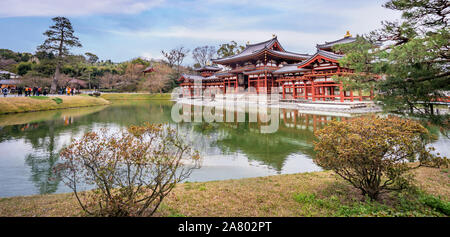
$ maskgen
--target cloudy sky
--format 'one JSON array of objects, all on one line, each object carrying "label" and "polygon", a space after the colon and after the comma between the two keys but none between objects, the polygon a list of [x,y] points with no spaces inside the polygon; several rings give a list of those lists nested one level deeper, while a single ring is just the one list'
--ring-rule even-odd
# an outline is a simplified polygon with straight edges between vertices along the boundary
[{"label": "cloudy sky", "polygon": [[[76,53],[93,52],[103,60],[110,59],[116,62],[124,61],[135,57],[162,58],[160,50],[167,50],[182,45],[191,49],[198,46],[209,45],[217,46],[232,40],[244,45],[246,42],[255,43],[267,40],[276,34],[283,47],[289,51],[304,53],[314,53],[316,44],[341,38],[348,29],[353,34],[363,34],[379,27],[382,20],[394,20],[400,17],[400,13],[385,9],[381,5],[387,0],[235,0],[31,0],[0,0],[0,47],[22,52],[34,52],[37,46],[44,41],[43,33],[52,24],[51,17],[64,16],[70,19],[77,35],[83,44],[83,48],[72,50]],[[194,61],[189,57],[185,64],[189,64]]]}]

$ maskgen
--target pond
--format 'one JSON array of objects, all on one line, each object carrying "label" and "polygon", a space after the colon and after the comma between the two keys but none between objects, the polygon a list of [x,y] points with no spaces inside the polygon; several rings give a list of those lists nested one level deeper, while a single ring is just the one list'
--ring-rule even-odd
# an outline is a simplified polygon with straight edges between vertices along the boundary
[{"label": "pond", "polygon": [[[264,124],[258,119],[254,122],[242,122],[204,123],[174,122],[171,116],[173,102],[165,101],[120,101],[106,106],[4,115],[0,116],[0,197],[71,192],[53,172],[53,168],[59,161],[58,152],[73,139],[81,137],[85,132],[102,128],[116,129],[145,122],[160,123],[167,123],[176,128],[183,138],[201,152],[203,159],[202,167],[191,174],[189,181],[203,181],[218,180],[317,171],[322,170],[313,163],[314,154],[313,145],[313,131],[322,127],[331,119],[344,120],[350,115],[342,114],[328,114],[323,112],[316,114],[306,111],[280,109],[278,127],[275,133],[261,133],[260,127]],[[448,148],[450,144],[450,140],[440,135],[434,144],[438,152],[450,156]],[[250,117],[247,111],[246,118]]]}]

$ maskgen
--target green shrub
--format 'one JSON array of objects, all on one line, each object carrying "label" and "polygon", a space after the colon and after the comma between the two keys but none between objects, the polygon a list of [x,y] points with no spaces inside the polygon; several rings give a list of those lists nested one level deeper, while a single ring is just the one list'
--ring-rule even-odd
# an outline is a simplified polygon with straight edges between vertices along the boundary
[{"label": "green shrub", "polygon": [[425,195],[420,198],[420,200],[421,202],[426,205],[448,216],[450,216],[450,202],[442,200],[440,198],[430,195]]},{"label": "green shrub", "polygon": [[[314,162],[323,168],[332,170],[361,191],[363,196],[376,200],[381,193],[393,190],[401,190],[410,186],[412,178],[409,171],[420,166],[433,166],[437,167],[446,165],[447,159],[435,156],[432,152],[432,147],[427,148],[427,141],[428,131],[420,124],[412,120],[402,119],[395,117],[384,118],[370,117],[362,117],[342,122],[333,121],[323,129],[315,132],[319,142],[314,142],[317,153]],[[411,166],[407,161],[418,161],[419,165]]]},{"label": "green shrub", "polygon": [[57,103],[57,104],[61,104],[63,101],[61,98],[57,97],[51,99]]}]

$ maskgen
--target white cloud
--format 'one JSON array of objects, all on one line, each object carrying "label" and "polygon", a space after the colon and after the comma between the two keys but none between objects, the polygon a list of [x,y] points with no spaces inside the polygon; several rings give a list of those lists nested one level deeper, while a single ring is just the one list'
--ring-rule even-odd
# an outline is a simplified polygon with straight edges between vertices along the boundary
[{"label": "white cloud", "polygon": [[0,17],[10,17],[33,16],[56,16],[60,15],[67,16],[78,16],[96,14],[111,14],[109,13],[118,14],[129,14],[138,13],[161,4],[165,0],[1,0],[0,5]]},{"label": "white cloud", "polygon": [[[324,9],[322,12],[342,19],[333,30],[321,31],[302,31],[294,29],[281,30],[274,28],[259,29],[257,26],[252,29],[244,29],[237,27],[230,27],[230,21],[234,23],[239,22],[245,22],[250,16],[236,17],[227,22],[221,18],[217,19],[210,19],[216,24],[207,24],[209,27],[195,26],[174,26],[162,29],[136,30],[123,30],[119,29],[109,30],[110,33],[142,40],[160,38],[180,39],[180,41],[188,39],[191,40],[207,42],[228,42],[232,40],[236,41],[240,44],[244,44],[248,41],[251,43],[257,43],[271,38],[272,34],[276,34],[283,45],[287,50],[302,53],[314,53],[316,44],[334,40],[343,37],[348,29],[352,34],[364,34],[381,27],[381,20],[392,20],[400,18],[400,14],[383,8],[375,5],[349,9]],[[260,18],[256,18],[255,21],[260,21]],[[335,24],[331,21],[330,24]],[[326,21],[328,19],[321,19]]]},{"label": "white cloud", "polygon": [[144,59],[149,60],[153,59],[154,60],[158,60],[156,61],[163,59],[163,55],[162,57],[161,53],[146,52],[142,52],[140,56],[140,57]]}]

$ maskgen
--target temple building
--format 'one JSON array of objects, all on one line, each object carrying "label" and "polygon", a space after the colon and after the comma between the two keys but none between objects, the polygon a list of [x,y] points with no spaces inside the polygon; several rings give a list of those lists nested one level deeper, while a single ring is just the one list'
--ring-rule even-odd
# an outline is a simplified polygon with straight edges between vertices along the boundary
[{"label": "temple building", "polygon": [[[313,55],[303,54],[286,51],[275,36],[270,40],[255,44],[247,44],[243,51],[235,55],[211,60],[215,64],[222,65],[222,68],[215,66],[204,66],[196,70],[200,75],[182,75],[180,79],[184,96],[193,97],[202,95],[206,96],[217,93],[244,93],[242,92],[261,94],[261,93],[270,94],[275,87],[284,100],[297,101],[352,101],[373,98],[373,91],[370,92],[370,96],[363,96],[360,90],[356,96],[352,91],[345,91],[342,84],[334,81],[332,76],[353,73],[351,69],[341,67],[338,60],[345,56],[331,49],[335,45],[353,42],[357,39],[348,33],[342,38],[337,40],[316,45],[317,52]],[[196,82],[201,82],[201,86],[196,86]]]}]

